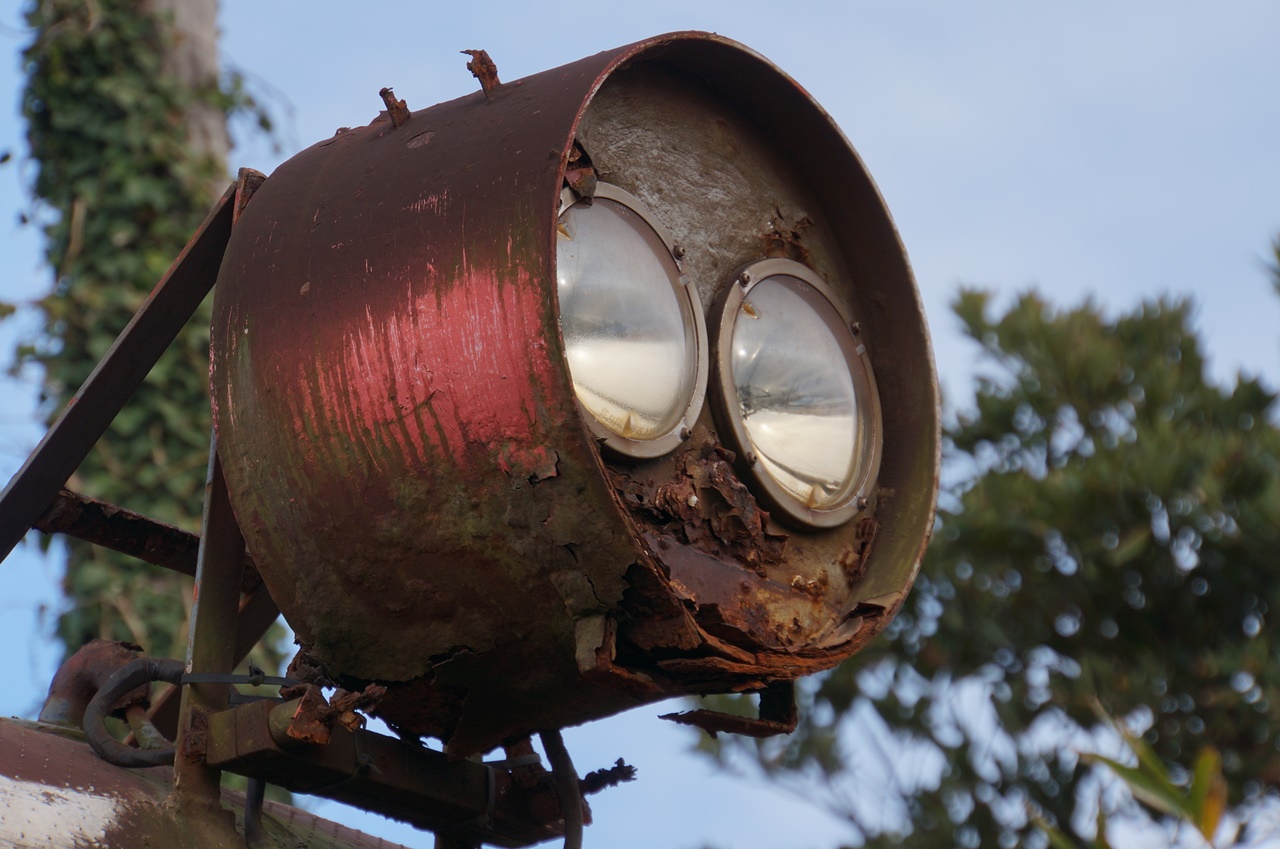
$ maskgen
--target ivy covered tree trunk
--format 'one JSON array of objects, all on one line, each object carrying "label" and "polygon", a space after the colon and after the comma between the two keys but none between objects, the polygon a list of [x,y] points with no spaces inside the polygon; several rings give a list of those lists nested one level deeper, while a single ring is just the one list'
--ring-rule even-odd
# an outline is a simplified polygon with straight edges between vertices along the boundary
[{"label": "ivy covered tree trunk", "polygon": [[204,161],[214,165],[202,199],[215,200],[226,187],[225,175],[230,142],[227,126],[227,105],[220,92],[217,41],[217,0],[145,0],[141,5],[142,13],[157,21],[162,31],[163,47],[160,57],[161,71],[189,93],[182,104],[182,130],[187,154],[196,162]]},{"label": "ivy covered tree trunk", "polygon": [[[216,0],[36,0],[26,13],[35,37],[24,53],[27,80],[23,103],[31,156],[38,168],[32,190],[43,206],[47,261],[54,274],[53,290],[37,304],[44,314],[44,331],[19,349],[19,361],[44,367],[43,402],[51,419],[80,385],[185,244],[227,182],[227,116],[231,101],[219,88],[216,46]],[[211,426],[207,388],[208,315],[206,302],[69,483],[73,489],[198,532]],[[191,595],[190,580],[89,545],[70,543],[64,585],[68,606],[57,627],[68,654],[92,637],[132,640],[156,656],[182,656]]]}]

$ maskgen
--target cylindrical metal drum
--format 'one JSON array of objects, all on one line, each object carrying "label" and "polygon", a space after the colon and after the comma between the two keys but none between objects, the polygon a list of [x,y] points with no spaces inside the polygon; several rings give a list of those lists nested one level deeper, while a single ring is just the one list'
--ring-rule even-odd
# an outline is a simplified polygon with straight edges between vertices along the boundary
[{"label": "cylindrical metal drum", "polygon": [[345,683],[375,681],[390,686],[377,711],[404,732],[442,737],[458,755],[483,750],[526,732],[581,722],[674,694],[751,690],[831,666],[852,654],[889,621],[911,583],[931,527],[938,472],[937,388],[926,327],[906,257],[878,191],[837,127],[794,82],[758,55],[713,34],[680,33],[644,41],[398,118],[342,131],[285,162],[254,195],[236,226],[216,285],[212,375],[218,444],[236,515],[264,579],[311,660]]}]

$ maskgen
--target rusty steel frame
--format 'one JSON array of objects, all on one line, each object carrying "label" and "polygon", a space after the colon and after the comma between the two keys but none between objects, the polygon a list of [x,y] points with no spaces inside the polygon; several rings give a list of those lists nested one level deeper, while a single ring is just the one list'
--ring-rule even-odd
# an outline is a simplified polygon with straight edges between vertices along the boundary
[{"label": "rusty steel frame", "polygon": [[39,519],[166,350],[213,287],[231,231],[240,180],[227,189],[155,288],[55,421],[32,454],[0,495],[0,561],[4,560]]},{"label": "rusty steel frame", "polygon": [[506,847],[522,847],[561,836],[559,804],[550,786],[521,788],[507,771],[473,761],[454,759],[438,751],[408,745],[384,735],[334,724],[325,743],[311,744],[285,736],[284,729],[293,717],[306,712],[301,698],[282,704],[255,701],[209,716],[206,759],[211,767],[260,779],[296,792],[343,802],[430,830],[448,845],[469,846],[483,843]]},{"label": "rusty steel frame", "polygon": [[[237,619],[244,541],[228,500],[217,449],[217,437],[211,435],[208,474],[205,495],[201,542],[185,668],[186,673],[230,674],[235,666]],[[211,806],[217,805],[220,798],[220,771],[206,762],[205,753],[208,716],[228,707],[231,685],[222,683],[185,684],[181,689],[175,769],[175,788],[181,798]]]},{"label": "rusty steel frame", "polygon": [[[279,617],[280,612],[265,586],[260,583],[255,589],[241,597],[235,621],[235,645],[232,668],[240,665]],[[177,734],[179,718],[179,702],[180,690],[171,687],[159,695],[153,703],[148,715],[150,720],[160,732],[171,739]]]},{"label": "rusty steel frame", "polygon": [[[50,504],[31,527],[47,534],[62,534],[134,557],[144,562],[192,577],[196,574],[200,541],[199,535],[118,506],[66,489],[61,489]],[[261,583],[255,564],[246,552],[243,566],[245,570],[241,588],[244,593],[252,593]]]}]

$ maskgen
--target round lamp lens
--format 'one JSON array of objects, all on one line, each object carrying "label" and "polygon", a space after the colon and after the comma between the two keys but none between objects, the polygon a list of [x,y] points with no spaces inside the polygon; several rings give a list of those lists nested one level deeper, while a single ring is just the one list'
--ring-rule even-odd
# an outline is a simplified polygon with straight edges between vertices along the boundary
[{"label": "round lamp lens", "polygon": [[680,280],[680,271],[664,240],[639,213],[625,204],[597,196],[591,204],[574,203],[561,214],[557,240],[558,291],[561,327],[571,377],[579,403],[608,431],[627,440],[643,441],[661,438],[677,430],[689,409],[698,379],[698,338],[691,300]]},{"label": "round lamp lens", "polygon": [[787,275],[774,275],[753,285],[737,309],[732,332],[730,366],[742,423],[760,466],[790,497],[811,510],[831,510],[851,501],[863,466],[865,431],[860,415],[859,393],[851,369],[852,335],[829,302],[807,283]]}]

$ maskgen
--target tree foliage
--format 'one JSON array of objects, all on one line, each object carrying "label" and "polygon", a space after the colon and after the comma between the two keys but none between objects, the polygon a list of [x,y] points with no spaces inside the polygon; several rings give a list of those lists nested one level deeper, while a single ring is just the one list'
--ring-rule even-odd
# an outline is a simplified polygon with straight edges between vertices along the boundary
[{"label": "tree foliage", "polygon": [[883,639],[808,690],[804,724],[792,738],[754,751],[765,768],[780,778],[819,777],[830,789],[827,804],[854,824],[860,840],[927,846],[1044,845],[1034,817],[1089,838],[1100,777],[1077,753],[1121,744],[1098,729],[1097,705],[1138,729],[1156,758],[1187,764],[1210,742],[1218,749],[1234,803],[1257,798],[1280,782],[1280,669],[1273,663],[1280,584],[1273,576],[1280,533],[1280,432],[1275,425],[1275,395],[1247,376],[1228,389],[1210,383],[1187,301],[1157,300],[1111,319],[1093,303],[1058,311],[1030,293],[994,319],[988,295],[966,290],[953,304],[968,336],[981,346],[984,364],[973,408],[948,425],[944,444],[947,485],[934,538],[912,596]]},{"label": "tree foliage", "polygon": [[[175,42],[167,19],[139,0],[35,0],[26,13],[35,38],[23,53],[27,82],[22,99],[31,157],[37,167],[32,188],[42,213],[47,262],[54,272],[53,290],[36,304],[43,317],[43,330],[18,348],[17,369],[35,363],[43,372],[42,400],[50,420],[81,384],[198,226],[212,201],[210,186],[227,183],[222,153],[197,150],[187,143],[185,120],[193,104],[211,105],[224,114],[249,105],[237,78],[191,86],[166,68],[165,53]],[[73,478],[71,487],[191,530],[198,530],[208,454],[210,416],[207,389],[208,303],[204,304]],[[57,628],[68,653],[92,637],[133,640],[158,656],[182,655],[190,592],[188,580],[98,548],[72,543],[63,587],[70,603]]]}]

